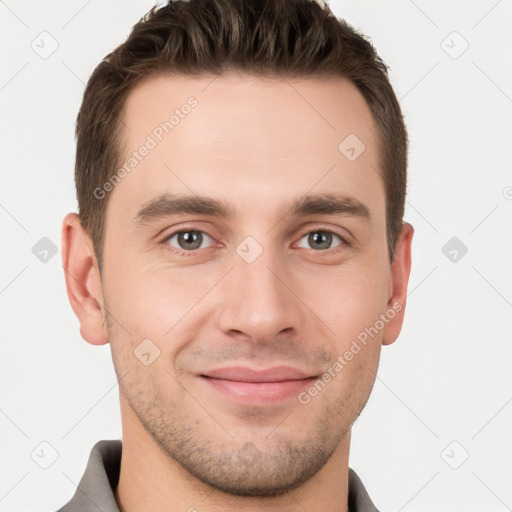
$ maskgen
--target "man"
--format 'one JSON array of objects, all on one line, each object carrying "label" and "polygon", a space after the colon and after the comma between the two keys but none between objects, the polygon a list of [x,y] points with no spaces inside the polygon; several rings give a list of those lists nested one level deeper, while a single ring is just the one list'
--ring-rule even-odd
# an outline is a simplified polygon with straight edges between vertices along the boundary
[{"label": "man", "polygon": [[80,214],[68,213],[63,222],[62,249],[68,296],[79,321],[82,338],[94,345],[109,343],[119,384],[123,440],[97,442],[75,496],[61,511],[209,510],[377,511],[349,461],[351,427],[365,405],[375,381],[381,346],[395,342],[402,327],[411,262],[412,225],[402,221],[406,191],[407,137],[402,115],[384,66],[371,44],[324,6],[311,0],[190,0],[152,9],[133,29],[129,37],[96,68],[87,85],[77,122],[76,184]]}]

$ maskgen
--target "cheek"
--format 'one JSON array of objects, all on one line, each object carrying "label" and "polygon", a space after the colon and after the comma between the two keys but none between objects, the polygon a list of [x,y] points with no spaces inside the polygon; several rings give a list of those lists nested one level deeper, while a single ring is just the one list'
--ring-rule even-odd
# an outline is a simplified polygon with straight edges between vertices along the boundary
[{"label": "cheek", "polygon": [[146,328],[157,331],[152,333],[161,337],[179,321],[201,298],[208,286],[212,276],[207,280],[205,272],[191,271],[184,269],[171,272],[156,265],[145,265],[139,263],[131,265],[129,260],[127,258],[118,261],[107,274],[109,281],[105,287],[106,294],[109,298],[117,316],[127,324],[127,330],[134,331]]},{"label": "cheek", "polygon": [[171,272],[167,269],[139,266],[137,274],[123,262],[116,269],[118,281],[112,279],[107,298],[111,304],[111,311],[116,323],[124,328],[116,328],[116,333],[112,340],[119,352],[118,357],[121,364],[135,365],[138,369],[139,363],[133,357],[134,353],[142,351],[139,345],[146,342],[151,353],[155,352],[159,356],[151,366],[158,369],[158,378],[172,378],[163,373],[164,368],[174,374],[177,354],[193,340],[197,338],[199,332],[206,324],[211,312],[211,301],[204,299],[221,276],[209,271],[194,269],[182,269]]},{"label": "cheek", "polygon": [[387,302],[388,282],[385,269],[375,269],[353,265],[347,265],[321,273],[313,277],[306,274],[300,278],[302,292],[306,302],[310,305],[319,318],[329,327],[329,331],[341,350],[345,344],[365,329],[371,327],[379,319],[379,315],[385,312]]}]

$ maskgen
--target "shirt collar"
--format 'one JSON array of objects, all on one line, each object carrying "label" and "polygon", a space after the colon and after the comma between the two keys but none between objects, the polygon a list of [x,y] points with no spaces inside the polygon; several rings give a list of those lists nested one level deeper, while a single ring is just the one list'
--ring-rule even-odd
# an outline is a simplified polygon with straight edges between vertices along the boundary
[{"label": "shirt collar", "polygon": [[[114,492],[119,480],[122,449],[122,440],[101,440],[96,443],[91,451],[85,472],[72,499],[57,512],[120,512],[114,496]],[[349,512],[379,512],[371,500],[362,482],[354,470],[349,467],[349,487],[348,506]]]}]

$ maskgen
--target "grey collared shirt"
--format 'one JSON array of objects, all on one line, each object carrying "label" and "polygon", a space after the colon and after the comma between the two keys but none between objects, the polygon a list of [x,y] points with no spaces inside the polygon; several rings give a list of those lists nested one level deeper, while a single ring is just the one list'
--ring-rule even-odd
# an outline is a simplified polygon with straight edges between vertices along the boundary
[{"label": "grey collared shirt", "polygon": [[[96,443],[91,451],[85,472],[74,495],[66,505],[60,508],[58,512],[120,512],[114,496],[114,492],[119,480],[122,449],[122,440],[101,440]],[[349,512],[379,512],[371,500],[364,486],[355,471],[349,468],[349,487],[348,506]]]}]

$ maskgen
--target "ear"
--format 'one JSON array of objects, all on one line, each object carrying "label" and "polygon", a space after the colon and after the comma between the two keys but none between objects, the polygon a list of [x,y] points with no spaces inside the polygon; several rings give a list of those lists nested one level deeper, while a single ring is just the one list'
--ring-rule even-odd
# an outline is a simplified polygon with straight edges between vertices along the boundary
[{"label": "ear", "polygon": [[391,267],[391,272],[389,286],[389,297],[387,307],[387,315],[390,319],[386,325],[382,341],[382,345],[388,345],[393,343],[398,337],[402,328],[405,310],[407,295],[407,290],[411,266],[411,249],[414,229],[411,224],[404,222],[398,238],[395,250],[395,255]]},{"label": "ear", "polygon": [[80,334],[88,342],[94,345],[102,345],[109,341],[103,313],[104,309],[103,297],[100,276],[96,258],[91,240],[89,236],[82,226],[79,216],[74,213],[70,213],[65,216],[62,225],[62,261],[65,274],[65,278],[68,297],[72,308],[80,323]]}]

